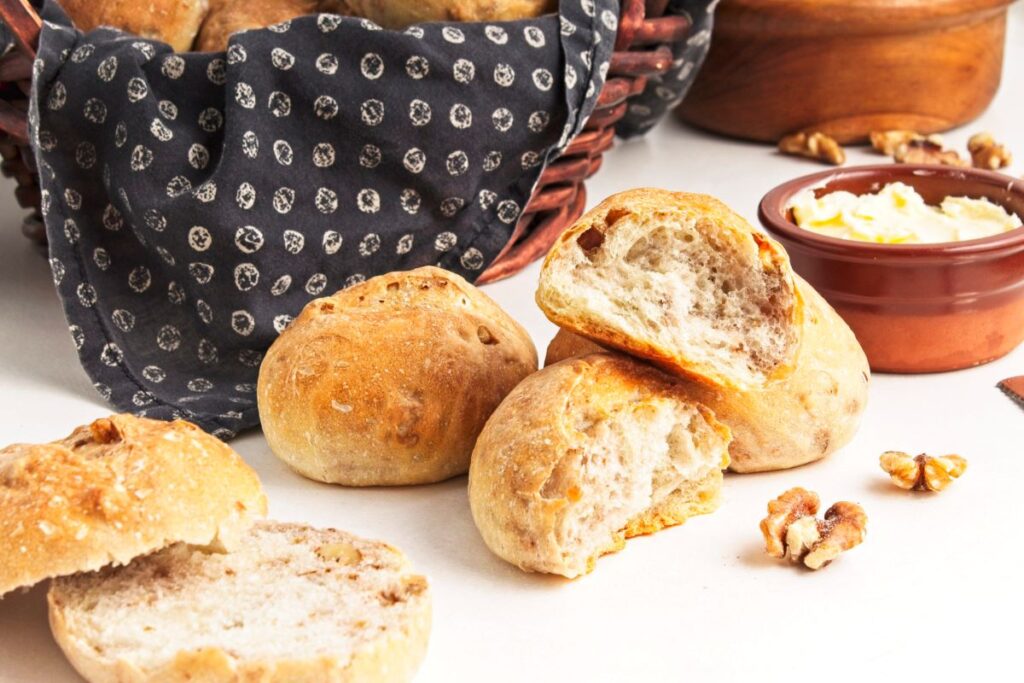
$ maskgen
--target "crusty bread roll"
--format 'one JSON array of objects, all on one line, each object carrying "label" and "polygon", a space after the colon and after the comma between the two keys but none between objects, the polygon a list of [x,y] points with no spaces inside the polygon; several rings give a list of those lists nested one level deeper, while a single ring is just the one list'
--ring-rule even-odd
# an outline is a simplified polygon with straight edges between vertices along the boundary
[{"label": "crusty bread roll", "polygon": [[266,511],[266,502],[258,477],[230,447],[186,421],[164,422],[117,414],[79,428],[63,440],[47,444],[14,444],[0,451],[0,595],[18,587],[30,586],[47,578],[118,564],[177,542],[234,546],[239,535]]},{"label": "crusty bread roll", "polygon": [[[812,287],[797,276],[797,282],[805,307],[802,335],[803,339],[792,376],[763,388],[746,391],[731,391],[708,387],[698,382],[684,382],[686,392],[691,398],[708,406],[732,430],[733,440],[730,446],[731,470],[739,473],[786,469],[827,457],[847,444],[854,436],[867,401],[869,369],[865,355],[849,327]],[[604,350],[595,343],[561,329],[548,347],[545,363],[552,364],[573,356]]]},{"label": "crusty bread roll", "polygon": [[197,51],[220,51],[227,48],[230,36],[239,31],[262,28],[301,16],[319,12],[334,12],[343,9],[345,0],[209,0],[209,11],[200,29],[193,48]]},{"label": "crusty bread roll", "polygon": [[78,28],[85,31],[101,26],[110,26],[148,38],[167,42],[175,51],[186,51],[190,49],[208,8],[208,0],[117,0],[60,0],[60,4]]},{"label": "crusty bread roll", "polygon": [[322,481],[356,486],[418,484],[443,480],[466,472],[473,446],[488,417],[513,387],[537,368],[536,350],[526,331],[482,292],[457,275],[431,266],[379,276],[328,297],[312,301],[267,351],[258,379],[258,405],[265,435],[274,453],[302,475]]},{"label": "crusty bread roll", "polygon": [[677,388],[678,380],[652,367],[621,355],[602,353],[571,359],[548,367],[523,381],[491,416],[474,449],[469,478],[469,499],[474,519],[487,545],[499,556],[525,570],[559,574],[573,579],[591,571],[598,556],[622,549],[625,539],[684,522],[690,516],[711,512],[717,507],[723,469],[728,465],[729,430],[717,421],[708,409],[687,399]]},{"label": "crusty bread roll", "polygon": [[410,681],[425,654],[430,628],[430,599],[426,579],[413,573],[404,555],[390,546],[333,530],[318,530],[303,525],[261,522],[251,529],[239,551],[218,553],[178,544],[125,566],[58,579],[53,583],[48,596],[51,628],[59,645],[80,674],[91,683],[161,683],[258,681],[262,683]]},{"label": "crusty bread roll", "polygon": [[784,377],[791,371],[798,350],[802,308],[786,253],[777,243],[762,235],[722,203],[708,196],[641,188],[609,197],[561,235],[543,264],[536,301],[553,323],[597,342],[649,360],[671,372],[718,386],[753,388]]},{"label": "crusty bread roll", "polygon": [[557,10],[558,0],[343,0],[349,14],[367,18],[386,28],[403,28],[415,23],[435,21],[458,21],[463,22],[486,21],[503,21],[532,18]]}]

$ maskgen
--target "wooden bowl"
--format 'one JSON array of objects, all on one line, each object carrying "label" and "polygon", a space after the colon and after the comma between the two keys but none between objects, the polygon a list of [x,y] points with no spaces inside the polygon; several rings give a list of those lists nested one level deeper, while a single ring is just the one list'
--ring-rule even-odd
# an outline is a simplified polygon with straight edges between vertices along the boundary
[{"label": "wooden bowl", "polygon": [[1007,11],[1013,0],[723,0],[717,10],[711,51],[702,70],[678,113],[687,122],[729,136],[773,142],[785,135],[802,130],[820,130],[843,142],[862,142],[871,130],[906,129],[927,133],[943,131],[975,119],[991,103],[1001,79]]},{"label": "wooden bowl", "polygon": [[985,363],[1005,355],[1024,340],[1024,227],[977,240],[929,244],[879,244],[832,238],[797,227],[788,208],[792,196],[812,186],[819,196],[840,189],[858,194],[875,192],[889,182],[902,182],[914,187],[929,203],[937,204],[948,195],[985,198],[1024,218],[1024,181],[993,172],[948,167],[887,164],[846,168],[814,174],[790,181],[769,192],[760,203],[759,216],[764,227],[786,247],[795,271],[815,287],[853,329],[874,371],[912,373],[947,371]]}]

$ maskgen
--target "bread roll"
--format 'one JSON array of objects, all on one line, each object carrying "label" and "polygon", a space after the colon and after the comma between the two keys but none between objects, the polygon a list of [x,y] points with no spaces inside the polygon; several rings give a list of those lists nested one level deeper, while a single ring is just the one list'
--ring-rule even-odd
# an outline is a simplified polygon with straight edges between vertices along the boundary
[{"label": "bread roll", "polygon": [[430,599],[426,579],[412,573],[405,556],[390,546],[333,530],[318,530],[303,525],[260,522],[250,532],[239,550],[224,555],[179,544],[135,561],[124,567],[59,579],[52,584],[48,597],[51,627],[56,640],[78,672],[91,683],[161,683],[258,681],[262,683],[410,681],[425,654],[430,628]]},{"label": "bread roll", "polygon": [[167,42],[175,51],[189,51],[208,9],[208,0],[117,0],[60,0],[61,6],[79,29],[88,31],[99,26],[111,26],[143,37]]},{"label": "bread roll", "polygon": [[[755,472],[790,468],[823,458],[839,450],[853,438],[867,401],[869,369],[865,355],[849,327],[809,284],[796,277],[805,307],[801,345],[792,376],[760,390],[730,391],[708,387],[696,382],[685,382],[688,397],[707,405],[732,430],[733,440],[730,446],[731,470],[738,472]],[[548,348],[545,364],[553,364],[570,357],[602,350],[597,344],[561,329]]]},{"label": "bread roll", "polygon": [[298,17],[323,11],[335,12],[343,6],[343,0],[209,0],[209,9],[195,42],[194,49],[198,51],[221,51],[227,48],[230,36],[239,31],[264,28],[271,25]]},{"label": "bread roll", "polygon": [[604,353],[584,356],[552,365],[524,380],[491,416],[474,449],[469,478],[469,499],[474,519],[487,545],[495,554],[527,571],[554,573],[573,579],[591,571],[598,556],[623,548],[625,539],[681,523],[693,515],[709,513],[717,507],[723,469],[728,465],[729,432],[705,407],[689,400],[677,390],[678,381],[654,368],[623,356]]},{"label": "bread roll", "polygon": [[750,389],[784,377],[791,372],[798,348],[802,309],[787,255],[777,243],[762,235],[722,203],[708,196],[642,188],[612,196],[582,217],[557,240],[542,267],[536,301],[555,324],[600,343],[649,360],[671,372],[713,385]]},{"label": "bread roll", "polygon": [[302,475],[321,481],[356,486],[416,484],[439,481],[466,472],[475,439],[493,410],[516,384],[537,369],[537,353],[526,331],[484,294],[457,275],[437,268],[428,267],[383,275],[308,304],[294,322],[271,346],[260,369],[257,401],[265,435],[274,453]]},{"label": "bread roll", "polygon": [[14,444],[0,451],[0,595],[18,587],[29,586],[50,577],[97,569],[109,564],[124,564],[137,556],[177,543],[236,545],[238,536],[266,511],[266,502],[257,476],[231,448],[188,422],[178,421],[168,423],[125,415],[113,415],[77,429],[67,438],[47,444]]},{"label": "bread roll", "polygon": [[558,0],[343,0],[349,14],[367,18],[386,28],[403,28],[415,23],[436,21],[491,22],[532,18],[557,10]]}]

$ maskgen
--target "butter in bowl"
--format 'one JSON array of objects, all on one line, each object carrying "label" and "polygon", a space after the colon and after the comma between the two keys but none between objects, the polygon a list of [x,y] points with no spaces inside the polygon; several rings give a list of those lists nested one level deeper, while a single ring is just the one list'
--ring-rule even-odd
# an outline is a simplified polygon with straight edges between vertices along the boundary
[{"label": "butter in bowl", "polygon": [[1001,174],[974,169],[933,166],[878,165],[823,172],[792,180],[769,192],[760,203],[759,216],[764,227],[787,248],[795,270],[809,281],[829,302],[854,330],[874,371],[915,373],[953,370],[981,364],[1003,356],[1024,341],[1024,201],[1024,182]]}]

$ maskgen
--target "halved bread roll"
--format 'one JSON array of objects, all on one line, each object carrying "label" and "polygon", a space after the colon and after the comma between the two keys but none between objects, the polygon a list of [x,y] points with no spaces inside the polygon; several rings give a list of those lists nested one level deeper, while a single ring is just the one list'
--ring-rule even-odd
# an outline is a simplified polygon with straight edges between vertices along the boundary
[{"label": "halved bread roll", "polygon": [[559,238],[542,266],[537,302],[553,323],[599,343],[651,361],[669,371],[713,385],[746,388],[759,387],[790,374],[799,347],[802,307],[786,252],[719,201],[708,196],[641,188],[612,196],[585,215]]},{"label": "halved bread roll", "polygon": [[265,683],[387,681],[410,681],[425,654],[430,628],[430,600],[426,579],[413,573],[405,556],[393,547],[332,529],[320,530],[297,524],[262,522],[253,527],[239,551],[220,553],[181,544],[136,560],[129,565],[55,580],[48,595],[51,628],[58,643],[80,674],[92,683],[159,683],[259,681]]},{"label": "halved bread roll", "polygon": [[[732,430],[733,440],[730,446],[731,470],[738,472],[756,472],[790,468],[823,458],[837,451],[853,438],[867,402],[869,375],[867,359],[850,328],[813,288],[797,276],[797,285],[805,305],[801,344],[792,376],[761,389],[730,391],[706,386],[698,382],[684,381],[681,386],[689,397],[706,405]],[[545,364],[553,364],[570,357],[602,351],[602,346],[565,330],[560,330],[547,349]]]},{"label": "halved bread roll", "polygon": [[474,449],[469,478],[469,498],[474,519],[487,545],[495,554],[527,571],[552,573],[574,578],[590,572],[599,556],[622,549],[626,538],[654,532],[716,509],[723,471],[728,464],[729,430],[715,419],[710,410],[686,398],[677,388],[678,381],[654,368],[620,355],[603,353],[572,359],[549,367],[527,378],[512,392],[490,418]]},{"label": "halved bread roll", "polygon": [[125,414],[99,419],[61,440],[46,444],[15,444],[0,450],[0,594],[53,577],[128,562],[133,558],[178,542],[233,546],[253,522],[266,513],[266,500],[256,473],[226,444],[185,421],[163,422]]}]

